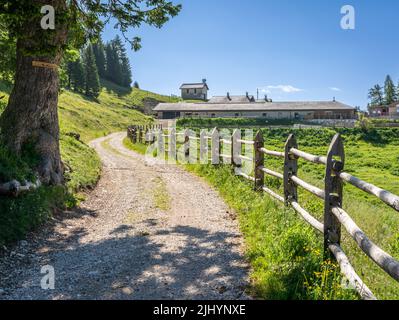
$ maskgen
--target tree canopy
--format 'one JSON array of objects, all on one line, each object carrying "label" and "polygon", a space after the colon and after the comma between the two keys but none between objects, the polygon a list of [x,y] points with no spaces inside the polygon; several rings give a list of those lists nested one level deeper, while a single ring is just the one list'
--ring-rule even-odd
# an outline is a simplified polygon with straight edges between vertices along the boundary
[{"label": "tree canopy", "polygon": [[130,28],[137,28],[144,24],[160,28],[171,18],[177,15],[181,9],[181,4],[175,5],[171,1],[163,0],[57,0],[47,1],[43,0],[30,1],[0,0],[0,14],[2,14],[1,24],[9,31],[10,38],[20,38],[25,36],[25,27],[34,19],[40,20],[42,16],[40,12],[40,7],[55,2],[62,2],[62,6],[57,6],[55,13],[56,15],[56,23],[66,24],[68,31],[68,40],[66,44],[58,43],[48,47],[49,30],[43,30],[42,46],[35,45],[36,52],[48,51],[52,49],[56,49],[60,44],[65,50],[65,45],[76,47],[80,47],[89,41],[97,39],[106,24],[115,22],[113,27],[120,30],[125,40],[129,42],[134,50],[140,49],[141,45],[141,38],[137,36],[129,39],[126,35]]}]

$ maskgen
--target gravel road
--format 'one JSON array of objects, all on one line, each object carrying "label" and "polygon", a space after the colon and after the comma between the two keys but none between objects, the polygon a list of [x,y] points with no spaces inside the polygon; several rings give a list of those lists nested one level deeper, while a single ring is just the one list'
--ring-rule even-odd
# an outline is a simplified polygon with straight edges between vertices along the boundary
[{"label": "gravel road", "polygon": [[[7,249],[0,259],[0,299],[196,299],[249,299],[244,290],[247,285],[249,267],[243,256],[243,243],[234,214],[214,190],[199,178],[176,166],[168,166],[148,161],[144,157],[126,149],[122,143],[125,133],[118,133],[96,140],[91,143],[101,157],[103,164],[102,178],[80,207],[71,211],[56,214],[53,220],[39,232],[32,235],[12,249]],[[41,268],[46,265],[53,266],[55,274],[54,289],[45,290],[41,288],[42,277]]]}]

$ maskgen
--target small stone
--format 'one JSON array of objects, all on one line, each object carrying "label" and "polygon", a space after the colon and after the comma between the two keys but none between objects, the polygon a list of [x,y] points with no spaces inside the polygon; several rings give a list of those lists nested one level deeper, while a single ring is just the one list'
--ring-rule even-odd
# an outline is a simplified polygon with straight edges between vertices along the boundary
[{"label": "small stone", "polygon": [[27,246],[28,244],[29,243],[25,240],[21,240],[23,241],[20,241],[20,245],[23,246]]},{"label": "small stone", "polygon": [[0,296],[5,294],[5,290],[1,289],[0,290]]}]

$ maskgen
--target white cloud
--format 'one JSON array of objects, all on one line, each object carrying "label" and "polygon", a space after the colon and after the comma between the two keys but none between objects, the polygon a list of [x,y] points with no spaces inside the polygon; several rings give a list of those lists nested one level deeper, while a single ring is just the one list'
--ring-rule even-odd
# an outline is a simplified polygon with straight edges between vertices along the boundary
[{"label": "white cloud", "polygon": [[343,91],[339,88],[335,87],[330,87],[328,88],[332,91],[339,92]]},{"label": "white cloud", "polygon": [[304,91],[303,89],[297,88],[291,85],[270,85],[263,87],[259,88],[262,92],[270,94],[271,93],[295,93]]}]

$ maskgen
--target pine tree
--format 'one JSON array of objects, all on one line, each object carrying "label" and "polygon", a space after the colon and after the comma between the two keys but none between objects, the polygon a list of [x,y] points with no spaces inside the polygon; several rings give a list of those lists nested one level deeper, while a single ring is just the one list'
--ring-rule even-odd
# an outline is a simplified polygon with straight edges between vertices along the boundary
[{"label": "pine tree", "polygon": [[130,88],[132,81],[132,74],[130,64],[128,59],[126,55],[125,57],[122,57],[122,62],[121,66],[122,70],[122,75],[121,84],[123,87]]},{"label": "pine tree", "polygon": [[376,106],[383,105],[384,103],[384,97],[383,90],[381,86],[377,84],[372,88],[369,91],[369,96],[368,96],[371,101],[370,105],[372,106]]},{"label": "pine tree", "polygon": [[132,80],[132,75],[130,63],[126,53],[126,50],[119,36],[116,36],[111,42],[107,43],[105,47],[106,63],[107,66],[106,71],[106,78],[111,81],[121,86],[130,88]]},{"label": "pine tree", "polygon": [[140,89],[139,84],[136,80],[133,85],[134,88],[139,89]]},{"label": "pine tree", "polygon": [[96,64],[98,71],[98,73],[101,78],[105,78],[106,76],[106,59],[104,45],[101,39],[99,39],[97,43],[93,44],[93,51],[95,56]]},{"label": "pine tree", "polygon": [[119,83],[118,79],[121,79],[121,66],[117,49],[113,40],[112,42],[107,43],[105,50],[106,54],[107,65],[106,74],[106,78],[111,81],[118,84]]},{"label": "pine tree", "polygon": [[129,88],[130,88],[132,80],[132,75],[131,68],[129,60],[127,56],[126,50],[124,45],[121,41],[119,37],[117,36],[115,40],[116,42],[116,47],[118,52],[119,58],[121,65],[121,79],[119,80],[119,84],[124,87]]},{"label": "pine tree", "polygon": [[84,60],[85,68],[85,76],[86,80],[85,93],[87,96],[98,97],[101,89],[99,78],[98,70],[96,64],[95,57],[93,51],[92,45],[89,45],[85,50]]},{"label": "pine tree", "polygon": [[74,90],[76,92],[84,92],[85,88],[85,76],[84,67],[81,59],[79,59],[75,61],[68,62],[68,84],[69,88]]},{"label": "pine tree", "polygon": [[397,95],[395,86],[390,76],[388,74],[385,81],[384,89],[385,95],[385,104],[389,105],[397,101]]}]

